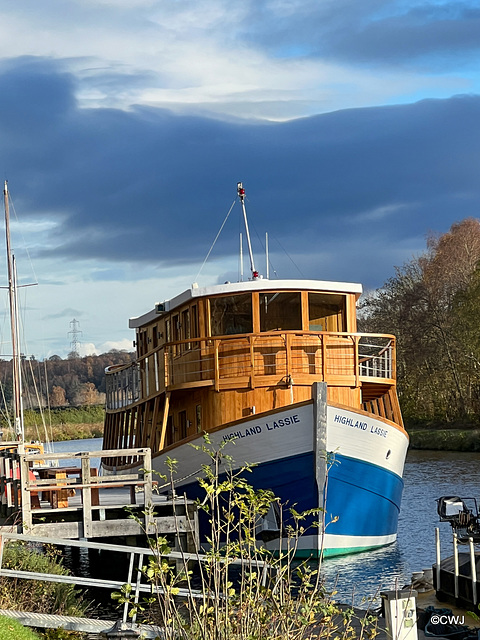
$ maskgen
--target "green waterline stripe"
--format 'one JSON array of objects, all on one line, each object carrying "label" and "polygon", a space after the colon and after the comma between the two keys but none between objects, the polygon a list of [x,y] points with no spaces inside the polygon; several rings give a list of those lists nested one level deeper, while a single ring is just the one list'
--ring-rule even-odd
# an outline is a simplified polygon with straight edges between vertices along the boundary
[{"label": "green waterline stripe", "polygon": [[[346,555],[351,555],[383,547],[388,545],[391,543],[371,545],[360,547],[345,547],[341,548],[325,549],[323,553],[323,558],[329,558]],[[318,550],[314,549],[296,549],[295,558],[301,558],[318,557]]]}]

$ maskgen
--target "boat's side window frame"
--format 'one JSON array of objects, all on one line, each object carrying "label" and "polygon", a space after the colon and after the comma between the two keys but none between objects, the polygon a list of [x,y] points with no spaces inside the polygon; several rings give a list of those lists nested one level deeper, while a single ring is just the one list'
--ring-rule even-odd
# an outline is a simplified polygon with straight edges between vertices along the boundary
[{"label": "boat's side window frame", "polygon": [[137,344],[138,356],[142,356],[146,354],[148,350],[147,331],[148,330],[144,328],[139,328],[137,335]]},{"label": "boat's side window frame", "polygon": [[178,440],[182,440],[187,437],[188,431],[188,425],[187,414],[186,409],[178,412]]},{"label": "boat's side window frame", "polygon": [[253,302],[251,292],[236,293],[238,294],[216,296],[209,299],[209,312],[210,334],[212,337],[226,335],[240,335],[253,333]]},{"label": "boat's side window frame", "polygon": [[[190,308],[190,329],[191,337],[194,338],[199,337],[199,317],[197,304],[192,304]],[[192,342],[192,348],[198,348],[198,342]]]},{"label": "boat's side window frame", "polygon": [[308,323],[307,330],[314,331],[343,332],[347,330],[347,320],[346,316],[347,310],[346,298],[345,294],[314,292],[308,292]]},{"label": "boat's side window frame", "polygon": [[170,318],[166,318],[165,321],[165,340],[167,343],[171,341],[171,320]]},{"label": "boat's side window frame", "polygon": [[[175,313],[172,317],[171,327],[172,329],[172,342],[177,343],[180,339],[180,332],[181,326],[179,313]],[[172,349],[173,353],[173,357],[179,355],[180,351],[178,344],[174,344]]]},{"label": "boat's side window frame", "polygon": [[259,310],[260,332],[302,330],[302,296],[300,291],[266,291],[259,294]]},{"label": "boat's side window frame", "polygon": [[172,414],[169,414],[167,420],[167,426],[166,430],[167,434],[166,444],[167,446],[173,444],[175,440],[175,430],[173,416]]},{"label": "boat's side window frame", "polygon": [[196,433],[200,433],[202,430],[202,408],[201,404],[197,404],[195,409],[196,429]]},{"label": "boat's side window frame", "polygon": [[[180,313],[180,340],[189,340],[191,336],[190,319],[190,309],[185,307]],[[191,342],[183,342],[180,346],[180,351],[182,352],[187,351],[191,349]]]}]

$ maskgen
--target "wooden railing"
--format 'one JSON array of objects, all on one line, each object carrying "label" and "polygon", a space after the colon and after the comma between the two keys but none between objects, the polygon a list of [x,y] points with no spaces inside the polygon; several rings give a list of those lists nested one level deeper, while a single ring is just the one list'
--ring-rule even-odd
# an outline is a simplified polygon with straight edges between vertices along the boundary
[{"label": "wooden railing", "polygon": [[248,387],[295,382],[310,384],[316,381],[325,381],[335,385],[358,386],[361,379],[382,380],[395,379],[395,340],[393,336],[381,334],[351,334],[345,333],[288,331],[271,334],[250,334],[239,336],[221,336],[197,341],[187,340],[167,344],[147,354],[133,364],[121,367],[113,367],[106,370],[107,409],[112,410],[123,408],[172,388],[184,386],[212,385],[217,389],[225,388]]},{"label": "wooden railing", "polygon": [[[24,531],[34,531],[36,526],[34,522],[41,522],[45,515],[67,511],[76,513],[79,517],[78,521],[73,518],[67,525],[76,530],[81,527],[83,537],[94,537],[93,531],[100,524],[96,515],[100,509],[109,508],[100,504],[100,491],[106,489],[129,488],[129,507],[137,504],[137,493],[139,507],[145,511],[152,502],[152,474],[148,471],[151,467],[151,452],[149,448],[142,448],[85,452],[41,453],[43,466],[37,466],[39,454],[25,453],[18,446],[6,448],[0,451],[0,519],[10,519],[18,522]],[[98,476],[97,467],[92,463],[101,457],[137,461],[140,465],[139,469],[127,474]],[[72,496],[79,496],[81,506],[70,506]],[[56,521],[50,528],[59,531],[63,526]],[[46,523],[43,528],[51,534]],[[126,530],[126,525],[123,521],[122,528]]]}]

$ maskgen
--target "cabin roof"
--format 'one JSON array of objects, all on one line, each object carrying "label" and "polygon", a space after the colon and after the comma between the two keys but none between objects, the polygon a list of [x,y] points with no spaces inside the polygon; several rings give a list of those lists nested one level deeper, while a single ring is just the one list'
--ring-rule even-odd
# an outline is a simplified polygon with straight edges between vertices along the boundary
[{"label": "cabin roof", "polygon": [[253,291],[279,291],[290,290],[299,291],[303,290],[323,292],[354,293],[358,297],[362,292],[362,284],[314,280],[271,280],[263,278],[259,279],[233,283],[229,282],[200,288],[195,284],[190,288],[170,300],[155,304],[152,310],[138,317],[129,319],[129,328],[137,328],[148,324],[164,313],[167,313],[195,298],[201,298],[219,295],[232,294]]}]

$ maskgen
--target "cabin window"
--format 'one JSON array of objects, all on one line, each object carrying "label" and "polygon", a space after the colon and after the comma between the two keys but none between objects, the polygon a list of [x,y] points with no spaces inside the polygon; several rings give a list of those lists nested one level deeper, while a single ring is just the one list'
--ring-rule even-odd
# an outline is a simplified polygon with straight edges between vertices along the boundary
[{"label": "cabin window", "polygon": [[260,303],[260,331],[291,330],[302,330],[301,296],[300,292],[277,292],[275,293],[261,293],[259,297]]},{"label": "cabin window", "polygon": [[[180,332],[181,326],[180,322],[180,318],[178,314],[177,314],[172,317],[172,342],[177,343],[181,339]],[[180,348],[178,344],[174,344],[173,347],[172,352],[174,356],[178,355],[180,352]]]},{"label": "cabin window", "polygon": [[308,296],[309,318],[309,331],[319,331],[342,332],[346,330],[345,323],[345,307],[345,296],[333,294],[309,293]]},{"label": "cabin window", "polygon": [[179,425],[179,440],[181,440],[187,437],[187,415],[186,411],[180,411],[178,415]]},{"label": "cabin window", "polygon": [[[190,339],[191,335],[190,320],[190,313],[188,308],[182,312],[181,317],[182,318],[181,323],[181,334],[183,339],[186,340]],[[182,344],[182,351],[191,349],[191,344],[190,342]]]},{"label": "cabin window", "polygon": [[139,331],[137,338],[138,347],[138,351],[139,355],[143,355],[148,351],[147,342],[147,329],[143,329]]},{"label": "cabin window", "polygon": [[199,333],[198,332],[198,314],[197,305],[192,305],[191,310],[191,321],[190,319],[191,327],[191,333],[192,337],[198,337]]},{"label": "cabin window", "polygon": [[249,333],[253,333],[252,308],[252,300],[250,294],[240,294],[242,295],[228,296],[210,299],[211,323],[212,336],[221,335],[227,335]]},{"label": "cabin window", "polygon": [[[198,312],[197,305],[192,305],[191,308],[190,326],[191,334],[192,337],[198,337],[199,335],[198,316]],[[198,343],[193,343],[193,347],[198,346]]]},{"label": "cabin window", "polygon": [[169,415],[167,419],[166,438],[166,444],[167,446],[173,444],[175,440],[174,434],[175,430],[173,422],[173,416]]},{"label": "cabin window", "polygon": [[196,432],[199,433],[202,431],[202,414],[201,405],[196,405]]}]

